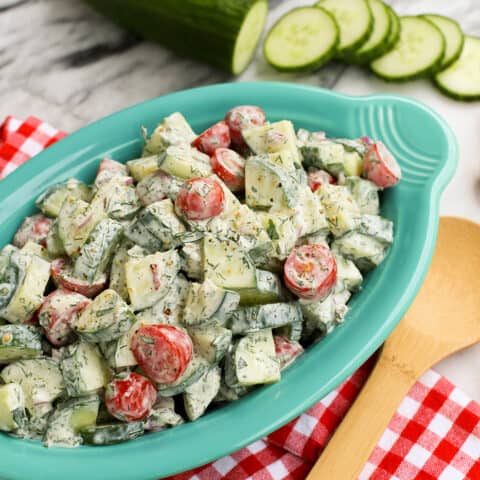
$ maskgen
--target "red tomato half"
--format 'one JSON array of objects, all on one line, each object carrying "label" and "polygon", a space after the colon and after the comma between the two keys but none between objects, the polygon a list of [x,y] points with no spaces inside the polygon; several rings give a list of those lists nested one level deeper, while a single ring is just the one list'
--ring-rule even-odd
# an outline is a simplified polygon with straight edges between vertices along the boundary
[{"label": "red tomato half", "polygon": [[105,289],[107,280],[106,276],[102,273],[92,284],[72,276],[72,265],[64,258],[59,258],[51,261],[50,273],[54,282],[57,287],[72,291],[73,292],[79,293],[87,297],[92,298],[98,295],[101,291]]},{"label": "red tomato half", "polygon": [[222,120],[206,130],[202,133],[192,142],[192,146],[196,147],[200,151],[210,155],[218,148],[223,147],[228,147],[230,144],[230,134],[228,125]]},{"label": "red tomato half", "polygon": [[227,148],[217,148],[211,156],[211,163],[214,173],[233,191],[240,191],[244,189],[245,177],[245,159],[236,152]]},{"label": "red tomato half", "polygon": [[225,116],[225,120],[230,130],[230,136],[232,141],[237,147],[245,147],[245,142],[242,134],[242,130],[256,126],[259,126],[264,124],[266,120],[265,112],[258,106],[243,105],[232,108]]},{"label": "red tomato half", "polygon": [[177,195],[175,203],[176,208],[179,214],[190,220],[205,220],[219,215],[224,210],[225,196],[222,186],[218,182],[211,178],[206,178],[200,177],[187,180],[183,185]]},{"label": "red tomato half", "polygon": [[294,341],[278,335],[274,335],[274,340],[276,357],[278,360],[282,369],[285,368],[293,362],[298,356],[302,354],[304,350],[302,346],[299,342]]},{"label": "red tomato half", "polygon": [[393,156],[385,146],[383,143],[378,141],[373,144],[368,150],[365,156],[363,164],[364,175],[378,186],[382,188],[390,187],[396,184],[401,178],[401,171],[400,167]]},{"label": "red tomato half", "polygon": [[319,170],[308,173],[308,183],[313,193],[321,186],[325,184],[336,184],[336,179],[325,170]]},{"label": "red tomato half", "polygon": [[21,248],[30,240],[43,246],[46,246],[46,239],[53,222],[54,221],[40,213],[26,218],[16,233],[13,239],[13,243],[16,247]]},{"label": "red tomato half", "polygon": [[71,327],[72,324],[85,307],[91,303],[91,300],[80,294],[61,289],[59,289],[46,296],[38,313],[38,319],[40,324],[43,328],[48,339],[53,345],[58,347],[66,345],[74,341],[76,337]]},{"label": "red tomato half", "polygon": [[132,338],[131,348],[137,361],[140,366],[149,377],[157,383],[166,384],[173,383],[185,370],[192,357],[193,347],[190,337],[182,330],[173,325],[143,325],[136,331]]},{"label": "red tomato half", "polygon": [[312,244],[314,245],[304,245],[294,249],[290,254],[287,259],[284,266],[284,277],[287,287],[300,298],[311,300],[322,300],[330,293],[335,284],[336,280],[337,268],[335,258],[329,248],[322,245]]},{"label": "red tomato half", "polygon": [[125,374],[121,374],[115,378],[107,385],[105,393],[105,404],[110,414],[121,421],[138,421],[143,419],[148,415],[156,400],[157,396],[157,392],[150,380],[143,376],[133,372]]}]

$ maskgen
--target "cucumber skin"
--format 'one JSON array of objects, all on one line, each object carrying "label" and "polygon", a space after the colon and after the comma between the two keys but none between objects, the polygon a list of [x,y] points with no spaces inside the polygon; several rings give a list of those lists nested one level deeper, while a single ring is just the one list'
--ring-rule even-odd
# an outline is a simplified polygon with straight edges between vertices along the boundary
[{"label": "cucumber skin", "polygon": [[[462,31],[462,41],[459,48],[453,57],[444,65],[440,65],[439,69],[434,73],[439,73],[439,72],[444,70],[453,64],[460,56],[462,52],[465,38]],[[422,14],[421,17],[427,19],[425,20],[429,20],[428,16],[439,16],[436,14]],[[457,22],[456,22],[452,20],[452,22],[456,23],[460,30],[461,32],[461,29]]]},{"label": "cucumber skin", "polygon": [[[278,71],[283,72],[297,73],[314,71],[320,68],[330,61],[336,54],[340,35],[338,25],[332,14],[325,9],[317,5],[314,7],[298,7],[288,12],[283,16],[272,26],[265,39],[263,45],[263,53],[264,57],[270,65]],[[316,8],[321,9],[324,13],[330,17],[336,30],[335,42],[330,49],[325,52],[322,56],[311,62],[300,66],[289,67],[278,65],[270,61],[267,51],[266,46],[269,36],[279,21],[283,19],[287,15],[295,10],[304,9],[307,8]]]},{"label": "cucumber skin", "polygon": [[[380,43],[376,46],[367,51],[362,54],[360,54],[353,52],[350,54],[345,54],[343,60],[347,63],[358,65],[362,65],[366,64],[383,55],[392,49],[394,44],[398,41],[400,30],[398,30],[395,41],[388,42],[391,31],[393,27],[393,19],[390,13],[391,7],[382,2],[384,6],[387,10],[387,13],[390,17],[390,21],[389,28],[387,32]],[[373,27],[372,32],[373,34]]]},{"label": "cucumber skin", "polygon": [[435,87],[439,89],[443,94],[455,100],[466,102],[472,102],[480,100],[480,94],[476,95],[467,95],[467,96],[456,93],[444,87],[437,81],[435,77],[432,80]]},{"label": "cucumber skin", "polygon": [[237,74],[241,72],[233,72],[233,59],[236,40],[244,19],[249,10],[257,3],[267,3],[267,0],[204,0],[200,2],[196,0],[85,0],[98,11],[135,34],[160,43],[180,54],[206,62],[230,73]]},{"label": "cucumber skin", "polygon": [[[424,78],[427,78],[438,72],[438,66],[441,64],[445,50],[445,40],[443,35],[438,27],[428,20],[424,18],[422,19],[427,22],[437,30],[441,35],[443,42],[443,47],[435,62],[427,68],[423,70],[414,73],[410,75],[406,75],[400,78],[398,77],[392,77],[383,74],[379,72],[375,71],[370,63],[370,68],[375,75],[380,78],[387,82],[398,83],[404,83],[408,81],[413,80]],[[401,18],[410,18],[406,16]]]},{"label": "cucumber skin", "polygon": [[399,18],[396,13],[389,5],[385,4],[391,16],[392,21],[391,26],[391,30],[389,36],[386,40],[385,51],[382,55],[393,49],[400,37],[401,31],[401,23]]}]

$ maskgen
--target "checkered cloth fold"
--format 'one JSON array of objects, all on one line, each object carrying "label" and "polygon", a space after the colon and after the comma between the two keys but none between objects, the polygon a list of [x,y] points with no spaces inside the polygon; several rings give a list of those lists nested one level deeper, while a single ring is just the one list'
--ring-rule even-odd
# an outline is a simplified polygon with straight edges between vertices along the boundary
[{"label": "checkered cloth fold", "polygon": [[[400,405],[360,474],[359,480],[480,480],[480,405],[469,398],[445,378],[430,370],[417,382]],[[298,417],[270,435],[232,454],[191,471],[172,476],[169,480],[297,480],[304,479],[348,409],[358,394],[373,366],[373,359],[367,362],[339,387]],[[8,116],[0,129],[0,178],[4,177],[31,157],[61,138],[66,134],[31,116],[24,122]]]}]

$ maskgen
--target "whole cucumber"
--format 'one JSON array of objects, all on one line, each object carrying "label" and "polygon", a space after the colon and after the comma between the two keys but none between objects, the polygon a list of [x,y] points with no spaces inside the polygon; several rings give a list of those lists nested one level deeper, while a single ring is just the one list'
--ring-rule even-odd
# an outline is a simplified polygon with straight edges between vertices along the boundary
[{"label": "whole cucumber", "polygon": [[139,36],[159,42],[176,52],[213,65],[236,75],[243,71],[251,61],[262,32],[268,10],[268,0],[85,0],[94,8],[114,21]]}]

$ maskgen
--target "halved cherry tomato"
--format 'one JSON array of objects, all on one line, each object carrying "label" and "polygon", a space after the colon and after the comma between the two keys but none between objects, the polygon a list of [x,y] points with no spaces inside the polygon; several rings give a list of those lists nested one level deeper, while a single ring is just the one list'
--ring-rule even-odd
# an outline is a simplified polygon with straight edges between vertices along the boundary
[{"label": "halved cherry tomato", "polygon": [[304,350],[301,344],[298,342],[291,340],[279,335],[274,335],[275,353],[278,360],[282,369],[285,368],[293,362]]},{"label": "halved cherry tomato", "polygon": [[381,141],[377,141],[368,150],[365,155],[363,166],[364,175],[378,186],[382,188],[390,187],[396,184],[401,178],[401,171],[400,167],[393,156]]},{"label": "halved cherry tomato", "polygon": [[151,381],[147,378],[134,372],[129,372],[117,375],[107,386],[105,393],[105,404],[110,414],[121,421],[138,421],[143,419],[148,415],[156,400],[157,396],[157,392]]},{"label": "halved cherry tomato", "polygon": [[218,148],[223,147],[228,147],[230,144],[230,134],[228,125],[222,120],[206,130],[202,133],[192,142],[192,146],[196,147],[200,151],[210,155]]},{"label": "halved cherry tomato", "polygon": [[327,184],[337,184],[336,179],[325,170],[319,170],[308,173],[308,182],[310,189],[314,192],[321,186]]},{"label": "halved cherry tomato", "polygon": [[182,186],[176,198],[175,205],[179,214],[190,220],[205,220],[219,215],[224,210],[225,196],[224,191],[219,183],[211,178],[198,177],[187,180]]},{"label": "halved cherry tomato", "polygon": [[291,252],[286,261],[284,267],[284,277],[287,287],[300,298],[311,300],[322,300],[330,293],[335,284],[337,269],[335,258],[329,248],[325,246],[316,244],[304,245],[296,248]]},{"label": "halved cherry tomato", "polygon": [[185,370],[192,357],[193,347],[190,337],[182,330],[174,326],[157,324],[155,325],[143,325],[133,334],[131,345],[132,351],[139,365],[150,378],[154,381],[163,384],[169,384],[175,381]]},{"label": "halved cherry tomato", "polygon": [[265,112],[259,106],[243,105],[235,107],[228,111],[225,117],[225,120],[230,130],[230,136],[233,143],[239,147],[243,147],[246,145],[241,131],[251,127],[263,125],[266,120]]},{"label": "halved cherry tomato", "polygon": [[69,261],[64,258],[59,258],[51,261],[50,271],[53,281],[57,286],[70,291],[82,294],[87,297],[92,298],[99,294],[106,287],[107,279],[103,273],[94,282],[89,283],[77,278],[73,277],[72,272],[73,268]]},{"label": "halved cherry tomato", "polygon": [[234,192],[243,190],[245,182],[245,159],[233,150],[226,148],[217,148],[211,156],[211,163],[214,173]]},{"label": "halved cherry tomato", "polygon": [[90,304],[91,300],[80,294],[61,289],[59,289],[46,296],[38,313],[38,319],[40,324],[43,328],[48,339],[55,347],[63,346],[75,340],[75,335],[71,327],[72,323],[86,306]]},{"label": "halved cherry tomato", "polygon": [[19,248],[21,248],[30,240],[43,246],[46,246],[46,238],[53,222],[53,220],[41,214],[36,214],[26,218],[16,233],[13,240],[13,244]]}]

